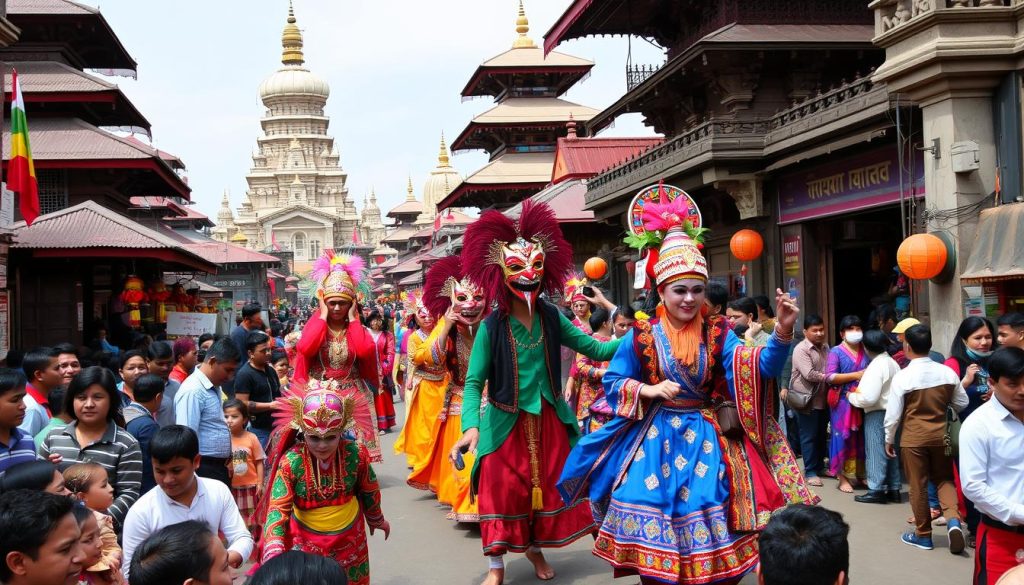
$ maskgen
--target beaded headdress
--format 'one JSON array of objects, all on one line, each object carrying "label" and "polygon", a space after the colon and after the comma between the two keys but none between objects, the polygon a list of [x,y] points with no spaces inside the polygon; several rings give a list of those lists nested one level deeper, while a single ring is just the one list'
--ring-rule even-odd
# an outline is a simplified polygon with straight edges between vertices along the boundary
[{"label": "beaded headdress", "polygon": [[355,424],[355,414],[357,410],[357,399],[349,397],[343,398],[338,392],[338,383],[333,380],[311,380],[303,387],[297,384],[286,390],[281,398],[277,398],[277,408],[274,413],[278,426],[285,426],[302,433],[322,437],[330,434],[343,432],[352,428]]},{"label": "beaded headdress", "polygon": [[643,250],[649,248],[657,252],[649,257],[653,264],[653,275],[659,288],[674,281],[686,278],[708,280],[708,271],[707,262],[701,251],[703,244],[703,235],[707,230],[693,225],[689,219],[690,213],[686,198],[680,197],[668,202],[664,198],[659,202],[651,202],[644,208],[642,216],[644,229],[642,234],[631,234],[624,240],[627,245]]},{"label": "beaded headdress", "polygon": [[328,249],[313,263],[312,277],[318,284],[317,292],[326,300],[333,298],[339,298],[345,301],[351,302],[357,298],[365,269],[365,261],[359,256],[352,254],[337,254],[332,250]]},{"label": "beaded headdress", "polygon": [[[452,304],[458,304],[457,309],[468,308],[472,312],[478,310],[485,313],[489,305],[486,293],[483,288],[474,283],[464,272],[461,256],[453,255],[444,258],[433,264],[426,274],[424,288],[424,302],[431,314],[436,318],[441,318]],[[473,300],[479,297],[484,297],[479,300]]]}]

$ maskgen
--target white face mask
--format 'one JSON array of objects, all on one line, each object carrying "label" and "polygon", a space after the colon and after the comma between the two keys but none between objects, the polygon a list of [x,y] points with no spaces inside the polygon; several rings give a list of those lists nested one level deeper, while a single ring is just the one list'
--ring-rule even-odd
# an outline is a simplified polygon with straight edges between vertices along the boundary
[{"label": "white face mask", "polygon": [[859,331],[851,331],[846,332],[845,339],[846,342],[852,344],[857,344],[861,342],[863,338],[863,332]]}]

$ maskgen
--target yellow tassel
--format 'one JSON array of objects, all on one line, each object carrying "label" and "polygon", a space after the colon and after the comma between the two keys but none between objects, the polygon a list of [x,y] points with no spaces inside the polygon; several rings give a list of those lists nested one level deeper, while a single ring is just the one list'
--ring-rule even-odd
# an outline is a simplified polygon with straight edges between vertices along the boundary
[{"label": "yellow tassel", "polygon": [[536,511],[543,510],[543,495],[542,491],[540,487],[532,487],[532,509]]}]

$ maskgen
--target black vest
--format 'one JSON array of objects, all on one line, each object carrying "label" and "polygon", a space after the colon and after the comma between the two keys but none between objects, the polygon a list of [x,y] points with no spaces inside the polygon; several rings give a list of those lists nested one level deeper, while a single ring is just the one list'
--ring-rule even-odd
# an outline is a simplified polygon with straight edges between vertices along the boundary
[{"label": "black vest", "polygon": [[[488,400],[494,406],[504,411],[514,413],[518,412],[519,382],[517,363],[517,351],[510,324],[510,316],[502,311],[495,311],[485,319],[484,324],[489,334],[492,365],[488,383]],[[546,301],[538,300],[536,308],[539,314],[544,338],[544,345],[547,369],[551,391],[557,400],[561,394],[559,390],[561,332],[558,309]]]}]

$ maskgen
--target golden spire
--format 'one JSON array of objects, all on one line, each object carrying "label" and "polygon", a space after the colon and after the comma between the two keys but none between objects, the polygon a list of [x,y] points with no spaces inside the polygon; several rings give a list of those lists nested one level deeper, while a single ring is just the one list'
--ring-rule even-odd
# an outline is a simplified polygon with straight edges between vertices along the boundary
[{"label": "golden spire", "polygon": [[513,44],[513,48],[533,48],[536,46],[533,40],[527,36],[529,29],[529,22],[525,12],[522,0],[519,1],[518,15],[516,22],[516,31],[519,36],[515,40]]},{"label": "golden spire", "polygon": [[438,167],[450,167],[450,162],[449,155],[444,137],[443,130],[441,134],[438,162]]},{"label": "golden spire", "polygon": [[406,201],[415,201],[414,191],[413,186],[411,179],[411,174],[408,178],[407,191],[407,197]]},{"label": "golden spire", "polygon": [[296,23],[293,7],[291,1],[289,1],[289,9],[287,21],[282,33],[282,63],[285,65],[301,66],[304,62],[304,56],[302,51],[303,43],[302,35]]}]

